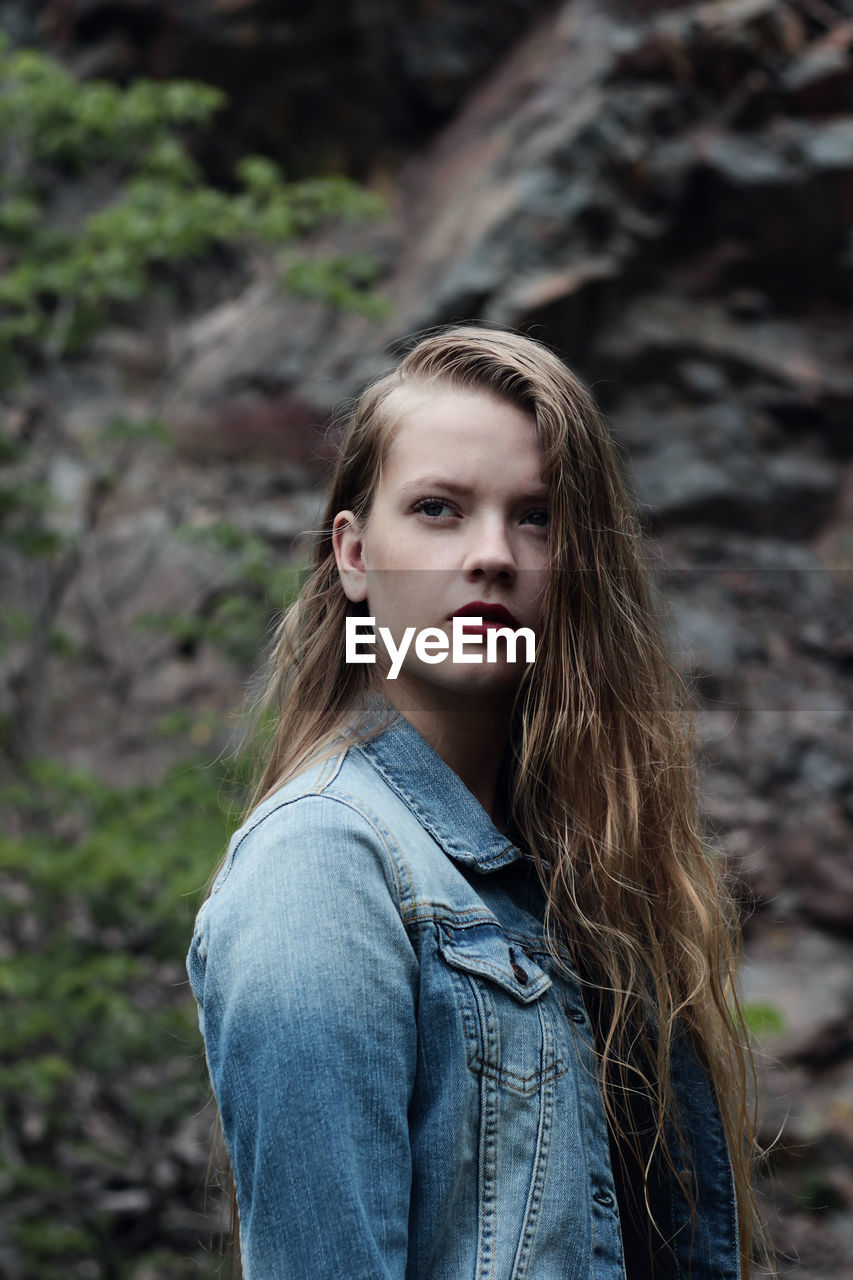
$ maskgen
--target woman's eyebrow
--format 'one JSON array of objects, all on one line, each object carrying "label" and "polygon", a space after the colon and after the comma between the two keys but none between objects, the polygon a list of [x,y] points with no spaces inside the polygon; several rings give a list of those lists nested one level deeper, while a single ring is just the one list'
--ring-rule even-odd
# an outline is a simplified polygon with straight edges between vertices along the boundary
[{"label": "woman's eyebrow", "polygon": [[[472,491],[472,487],[437,475],[425,475],[412,481],[408,481],[401,487],[406,492],[432,488],[457,494],[467,497]],[[549,496],[548,486],[542,485],[519,494],[519,499],[525,501],[540,501],[547,500]]]}]

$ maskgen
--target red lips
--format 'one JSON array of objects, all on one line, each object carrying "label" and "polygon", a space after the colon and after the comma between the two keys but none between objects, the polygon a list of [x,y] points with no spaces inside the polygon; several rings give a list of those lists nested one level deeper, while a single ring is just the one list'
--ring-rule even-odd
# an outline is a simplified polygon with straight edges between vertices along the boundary
[{"label": "red lips", "polygon": [[500,604],[477,601],[465,605],[455,611],[452,617],[465,617],[469,616],[481,618],[485,621],[495,621],[517,629],[520,625],[510,611]]}]

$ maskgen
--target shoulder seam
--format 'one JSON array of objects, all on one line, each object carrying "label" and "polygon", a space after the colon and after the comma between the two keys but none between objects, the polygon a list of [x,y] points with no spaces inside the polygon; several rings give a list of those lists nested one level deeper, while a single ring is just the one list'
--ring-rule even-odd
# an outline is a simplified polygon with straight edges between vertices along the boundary
[{"label": "shoulder seam", "polygon": [[346,793],[334,792],[325,789],[332,779],[328,778],[323,782],[323,787],[282,799],[280,803],[269,809],[242,832],[230,853],[227,865],[220,881],[212,890],[215,894],[226,879],[241,846],[248,837],[265,824],[267,820],[284,809],[301,801],[324,800],[336,802],[354,813],[366,823],[381,844],[384,854],[382,862],[388,864],[401,916],[406,895],[398,864],[398,857],[408,876],[410,901],[413,894],[413,883],[409,869],[402,854],[397,848],[392,836],[377,814],[366,807],[362,801]]}]

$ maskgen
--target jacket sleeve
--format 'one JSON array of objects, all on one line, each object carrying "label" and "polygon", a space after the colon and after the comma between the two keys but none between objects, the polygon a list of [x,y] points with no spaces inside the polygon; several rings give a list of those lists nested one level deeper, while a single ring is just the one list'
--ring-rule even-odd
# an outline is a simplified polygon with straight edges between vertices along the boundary
[{"label": "jacket sleeve", "polygon": [[405,1276],[411,1163],[407,1114],[416,1064],[416,958],[400,918],[382,835],[346,802],[325,795],[302,796],[273,810],[244,835],[199,917],[187,964],[199,1007],[209,1069],[236,1183],[245,1280],[326,1280],[334,1276],[371,1280]]}]

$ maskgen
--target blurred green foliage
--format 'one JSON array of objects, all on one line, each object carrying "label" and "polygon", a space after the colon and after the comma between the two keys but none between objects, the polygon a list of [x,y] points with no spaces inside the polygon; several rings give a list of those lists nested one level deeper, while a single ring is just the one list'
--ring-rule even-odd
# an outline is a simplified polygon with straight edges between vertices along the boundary
[{"label": "blurred green foliage", "polygon": [[[22,375],[49,371],[79,354],[98,329],[112,321],[135,324],[154,292],[175,289],[193,264],[274,262],[282,288],[335,308],[358,308],[375,315],[384,305],[373,289],[378,269],[365,255],[325,255],[310,248],[311,235],[333,224],[376,216],[384,211],[382,200],[340,175],[289,182],[272,159],[251,154],[238,161],[230,187],[213,186],[192,156],[192,142],[211,132],[224,95],[218,89],[197,82],[137,80],[123,87],[101,80],[79,81],[52,57],[32,49],[13,49],[0,32],[0,389],[11,406]],[[10,413],[0,427],[0,554],[19,585],[0,621],[0,654],[4,658],[6,693],[0,724],[0,752],[22,761],[42,750],[48,706],[48,654],[75,652],[58,621],[64,598],[79,569],[86,543],[118,481],[132,468],[137,451],[157,442],[168,449],[168,433],[158,417],[156,387],[149,414],[119,416],[88,431],[78,424],[71,433],[51,406],[35,424]],[[162,624],[186,645],[208,638],[245,661],[258,640],[258,545],[230,558],[244,576],[225,585],[210,616],[198,619],[162,618]],[[70,462],[89,489],[84,500],[64,506],[57,489],[56,464]]]},{"label": "blurred green foliage", "polygon": [[222,569],[218,588],[210,593],[202,608],[193,612],[149,611],[136,618],[139,626],[172,635],[183,652],[193,652],[199,644],[209,643],[234,661],[250,667],[257,660],[260,645],[272,619],[281,613],[283,603],[294,600],[309,572],[308,567],[298,568],[286,563],[282,564],[270,545],[258,535],[243,531],[225,520],[206,526],[187,525],[178,530],[179,536],[219,553]]},{"label": "blurred green foliage", "polygon": [[[204,1105],[205,1092],[194,1009],[182,969],[194,914],[244,791],[240,774],[197,759],[181,766],[156,783],[117,790],[56,763],[41,760],[3,788],[0,803],[11,820],[0,834],[0,915],[4,947],[0,962],[3,1038],[0,1080],[0,1184],[4,1204],[15,1208],[4,1223],[17,1277],[42,1280],[78,1275],[131,1276],[146,1245],[165,1251],[156,1229],[168,1206],[168,1186],[158,1193],[155,1174],[161,1143]],[[135,1216],[148,1222],[149,1242],[141,1232],[132,1249],[121,1245],[121,1217],[110,1211],[111,1197],[130,1188],[146,1204]],[[176,1275],[186,1259],[175,1253],[163,1274]],[[196,1235],[205,1237],[200,1216]]]},{"label": "blurred green foliage", "polygon": [[[251,763],[247,752],[228,765],[199,755],[198,749],[222,729],[215,714],[179,706],[158,725],[159,734],[186,743],[187,758],[156,782],[117,789],[50,758],[31,759],[0,787],[0,804],[7,821],[0,838],[0,1002],[4,1031],[0,1056],[0,1199],[10,1210],[7,1218],[0,1206],[0,1230],[9,1233],[15,1280],[55,1280],[74,1275],[133,1280],[138,1276],[173,1277],[218,1273],[219,1261],[199,1209],[206,1145],[174,1186],[156,1186],[162,1145],[207,1105],[208,1089],[193,1003],[182,967],[194,916],[224,845],[247,800]],[[256,659],[272,612],[293,600],[304,572],[278,565],[266,544],[222,522],[185,534],[222,553],[224,570],[216,608],[203,617],[148,618],[148,624],[219,646],[232,656]],[[193,1235],[169,1226],[177,1198],[185,1214],[197,1211]],[[129,1233],[120,1197],[129,1189],[132,1199],[134,1228]]]},{"label": "blurred green foliage", "polygon": [[[218,245],[245,253],[263,247],[280,250],[330,222],[378,215],[384,207],[379,199],[341,176],[290,183],[270,158],[249,155],[238,163],[232,191],[209,184],[185,142],[187,131],[208,129],[224,98],[218,88],[194,82],[137,80],[124,89],[101,79],[80,83],[52,57],[31,49],[12,51],[0,32],[0,249],[5,267],[0,282],[0,384],[20,368],[21,354],[45,346],[55,355],[78,350],[108,318],[113,307],[130,304],[147,294],[162,267],[202,257]],[[371,291],[376,268],[362,257],[311,258],[282,256],[281,282],[293,291],[340,306],[376,311],[382,304]]]},{"label": "blurred green foliage", "polygon": [[[31,49],[13,50],[0,32],[0,391],[11,395],[24,374],[55,367],[79,353],[99,329],[113,319],[136,324],[140,306],[156,291],[175,287],[190,264],[211,261],[218,252],[244,264],[258,255],[274,260],[282,288],[336,308],[358,308],[375,315],[384,305],[374,291],[376,265],[362,255],[322,255],[307,248],[310,235],[334,223],[376,216],[385,208],[378,198],[340,175],[289,183],[271,158],[243,156],[228,190],[211,184],[192,156],[190,140],[210,131],[224,95],[214,87],[196,82],[136,80],[123,88],[102,80],[79,82],[51,56]],[[14,710],[0,727],[8,753],[22,759],[39,750],[46,720],[46,654],[56,651],[57,619],[64,597],[77,572],[85,543],[116,483],[132,466],[135,450],[155,440],[168,445],[168,435],[153,405],[149,414],[118,417],[90,431],[75,428],[73,437],[57,419],[10,427],[13,414],[0,426],[0,550],[25,585],[26,605],[13,598],[8,618],[0,618],[0,654],[14,650],[7,686]],[[74,520],[60,508],[51,467],[70,458],[93,483]],[[245,585],[219,601],[216,622],[207,620],[208,633],[218,627],[226,646],[242,625],[241,657],[250,649]]]},{"label": "blurred green foliage", "polygon": [[745,1024],[752,1036],[759,1040],[768,1036],[777,1035],[785,1030],[787,1024],[783,1012],[776,1006],[766,1002],[747,1002],[741,1006],[741,1010]]},{"label": "blurred green foliage", "polygon": [[[314,254],[309,237],[332,223],[381,214],[381,201],[340,176],[290,183],[268,157],[245,156],[227,189],[211,184],[192,156],[192,140],[211,128],[223,95],[211,86],[186,82],[80,82],[44,52],[12,49],[0,32],[0,390],[10,411],[0,429],[0,560],[17,587],[0,616],[0,655],[6,684],[0,702],[0,801],[5,820],[0,835],[0,1272],[14,1280],[181,1278],[218,1269],[204,1249],[208,1224],[200,1212],[207,1129],[190,1122],[209,1105],[201,1043],[183,965],[195,910],[247,793],[244,773],[198,755],[221,730],[214,715],[178,707],[157,726],[164,737],[185,742],[186,760],[156,782],[117,789],[49,758],[50,656],[79,659],[81,639],[63,628],[62,604],[109,497],[140,451],[172,447],[152,394],[150,411],[71,434],[52,403],[34,424],[16,398],[25,377],[47,373],[79,355],[102,325],[136,323],[153,292],[179,288],[183,271],[200,263],[273,258],[283,288],[326,304],[378,314],[375,265],[365,258]],[[267,544],[224,523],[187,532],[221,563],[216,588],[199,614],[149,614],[143,623],[175,638],[185,651],[210,643],[247,665],[256,659],[271,618],[299,587],[300,571],[279,567]],[[86,502],[65,506],[52,469],[59,458],[86,481]],[[192,1132],[181,1144],[173,1141],[189,1124]]]}]

